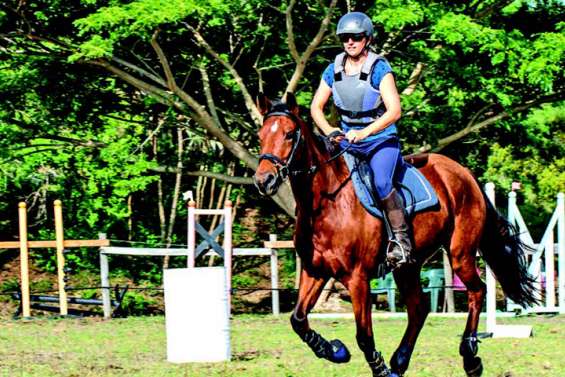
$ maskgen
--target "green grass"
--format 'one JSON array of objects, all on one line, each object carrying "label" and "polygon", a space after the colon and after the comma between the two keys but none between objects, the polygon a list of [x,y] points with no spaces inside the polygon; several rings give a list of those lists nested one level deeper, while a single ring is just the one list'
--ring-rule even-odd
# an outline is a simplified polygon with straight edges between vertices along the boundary
[{"label": "green grass", "polygon": [[[277,318],[270,316],[236,316],[232,321],[232,361],[228,363],[175,365],[166,362],[166,341],[163,317],[136,317],[104,321],[99,319],[37,319],[26,321],[0,321],[0,376],[238,376],[371,376],[355,341],[354,324],[352,319],[329,320],[325,319],[312,319],[312,326],[328,339],[339,338],[346,343],[352,354],[351,363],[339,365],[317,359],[292,331],[288,322],[288,314]],[[500,322],[515,324],[533,324],[535,337],[527,339],[486,339],[481,342],[479,354],[485,365],[485,376],[565,376],[565,316],[553,317],[530,317],[500,320]],[[466,319],[429,318],[420,336],[407,376],[464,376],[458,351],[459,338]],[[401,338],[406,322],[402,319],[374,319],[377,346],[388,360]]]}]

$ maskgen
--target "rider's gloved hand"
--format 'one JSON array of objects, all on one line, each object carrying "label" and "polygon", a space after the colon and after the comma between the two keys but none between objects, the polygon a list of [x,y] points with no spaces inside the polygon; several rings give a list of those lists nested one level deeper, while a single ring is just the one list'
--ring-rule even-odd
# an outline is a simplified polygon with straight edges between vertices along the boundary
[{"label": "rider's gloved hand", "polygon": [[345,136],[343,132],[341,130],[337,129],[336,130],[332,132],[327,136],[322,138],[326,147],[326,150],[332,155],[338,152],[340,148],[340,141],[345,140]]},{"label": "rider's gloved hand", "polygon": [[342,141],[345,137],[345,135],[341,130],[337,129],[329,134],[328,137],[329,142],[334,145],[339,145],[340,141]]}]

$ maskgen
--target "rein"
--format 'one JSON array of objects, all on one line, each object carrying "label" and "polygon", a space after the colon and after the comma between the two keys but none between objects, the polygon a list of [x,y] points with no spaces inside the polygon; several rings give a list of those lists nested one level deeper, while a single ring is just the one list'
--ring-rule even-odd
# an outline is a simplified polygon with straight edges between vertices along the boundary
[{"label": "rein", "polygon": [[[297,128],[292,137],[293,141],[291,151],[286,159],[286,162],[277,156],[269,153],[259,154],[259,163],[263,160],[268,160],[276,167],[278,176],[284,181],[290,176],[296,176],[302,174],[313,174],[317,172],[320,166],[316,165],[313,165],[305,169],[291,169],[291,165],[298,147],[303,140],[300,125],[300,119],[294,114],[285,108],[281,109],[280,108],[265,114],[263,122],[264,122],[269,118],[275,116],[283,116],[289,118],[296,124]],[[332,162],[345,153],[350,147],[350,145],[322,163],[324,165]]]}]

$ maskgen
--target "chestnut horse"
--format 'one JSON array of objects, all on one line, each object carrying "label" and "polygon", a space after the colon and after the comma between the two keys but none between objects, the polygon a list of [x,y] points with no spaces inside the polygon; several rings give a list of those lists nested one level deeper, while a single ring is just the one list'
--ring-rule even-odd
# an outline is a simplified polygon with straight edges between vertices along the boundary
[{"label": "chestnut horse", "polygon": [[375,376],[400,376],[407,370],[417,338],[429,311],[428,303],[423,293],[420,281],[421,266],[438,248],[444,247],[448,252],[452,268],[467,288],[469,314],[460,345],[464,368],[468,376],[481,376],[483,368],[478,354],[477,328],[486,288],[476,271],[476,255],[479,248],[484,259],[493,271],[507,296],[517,303],[527,305],[537,301],[532,278],[528,275],[524,253],[524,248],[513,228],[491,205],[472,174],[453,160],[438,154],[423,155],[420,170],[429,181],[437,193],[440,204],[438,209],[417,213],[412,219],[415,264],[402,267],[394,271],[394,278],[407,306],[408,324],[401,343],[392,356],[389,371],[380,353],[375,350],[372,327],[369,280],[376,276],[377,267],[381,263],[387,240],[382,222],[368,213],[356,197],[348,169],[343,158],[333,158],[310,126],[300,119],[295,97],[289,92],[285,103],[280,101],[272,102],[262,95],[256,102],[264,118],[259,134],[261,149],[260,161],[254,177],[257,188],[263,195],[274,195],[285,179],[289,179],[296,202],[296,226],[293,240],[302,264],[298,300],[291,317],[292,328],[317,356],[337,363],[349,361],[350,355],[345,346],[338,340],[328,341],[310,328],[307,317],[322,291],[327,280],[332,277],[343,283],[350,293],[356,322],[356,340]]}]

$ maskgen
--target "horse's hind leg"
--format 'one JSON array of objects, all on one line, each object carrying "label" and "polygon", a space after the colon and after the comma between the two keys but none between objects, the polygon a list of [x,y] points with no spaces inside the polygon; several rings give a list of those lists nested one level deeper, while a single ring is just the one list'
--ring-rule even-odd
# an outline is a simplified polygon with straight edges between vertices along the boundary
[{"label": "horse's hind leg", "polygon": [[293,329],[298,335],[314,352],[320,358],[324,358],[336,363],[343,363],[349,361],[350,355],[346,347],[339,340],[333,340],[329,342],[321,336],[315,331],[310,328],[307,317],[308,314],[315,304],[319,297],[327,280],[326,278],[311,276],[305,268],[301,274],[298,300],[290,320]]},{"label": "horse's hind leg", "polygon": [[420,280],[420,266],[415,266],[408,268],[408,265],[405,269],[394,270],[395,280],[400,291],[404,297],[407,305],[408,324],[401,342],[399,346],[392,356],[390,361],[392,373],[401,376],[407,369],[419,334],[423,326],[429,312],[429,305],[423,293]]},{"label": "horse's hind leg", "polygon": [[477,330],[485,294],[487,288],[478,275],[476,268],[476,253],[478,242],[480,229],[473,225],[469,219],[457,218],[455,229],[451,239],[450,247],[451,261],[453,270],[464,284],[467,288],[468,304],[468,309],[469,313],[465,329],[460,346],[460,354],[463,358],[464,368],[468,376],[481,376],[483,369],[481,359],[477,357],[478,347]]},{"label": "horse's hind leg", "polygon": [[381,354],[376,351],[373,336],[371,314],[371,304],[369,292],[369,286],[367,278],[355,276],[343,282],[350,291],[357,328],[356,337],[358,345],[363,352],[366,359],[370,367],[374,377],[385,377],[390,376],[390,371],[387,367]]}]

